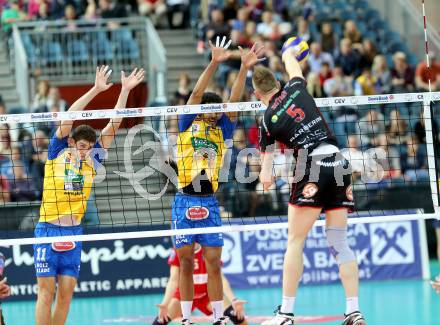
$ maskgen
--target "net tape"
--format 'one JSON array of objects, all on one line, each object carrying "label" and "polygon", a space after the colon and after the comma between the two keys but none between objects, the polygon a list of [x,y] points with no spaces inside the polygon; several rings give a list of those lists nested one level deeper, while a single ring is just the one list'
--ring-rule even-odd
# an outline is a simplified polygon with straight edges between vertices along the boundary
[{"label": "net tape", "polygon": [[[14,123],[45,122],[71,120],[89,120],[115,118],[123,118],[161,116],[165,116],[187,114],[219,112],[233,112],[263,110],[266,108],[261,102],[240,102],[236,103],[207,104],[153,107],[118,109],[96,110],[69,112],[37,113],[12,114],[0,115],[0,124]],[[409,93],[366,96],[338,97],[326,98],[316,98],[315,101],[318,107],[340,107],[353,105],[368,105],[387,104],[410,103],[423,102],[428,105],[431,101],[436,101],[440,100],[440,92]]]}]

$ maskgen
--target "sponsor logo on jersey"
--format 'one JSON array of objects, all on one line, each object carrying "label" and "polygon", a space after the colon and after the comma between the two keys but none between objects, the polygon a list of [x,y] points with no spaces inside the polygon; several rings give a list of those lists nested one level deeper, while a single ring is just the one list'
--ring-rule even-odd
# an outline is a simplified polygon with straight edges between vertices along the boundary
[{"label": "sponsor logo on jersey", "polygon": [[67,242],[58,242],[52,243],[52,249],[55,251],[59,252],[63,252],[72,250],[76,248],[76,243],[74,242],[69,241]]},{"label": "sponsor logo on jersey", "polygon": [[276,123],[278,121],[278,117],[276,114],[272,116],[271,121],[272,123]]},{"label": "sponsor logo on jersey", "polygon": [[322,117],[317,117],[317,118],[306,124],[302,124],[302,127],[295,132],[294,136],[290,138],[291,143],[293,141],[306,132],[309,132],[312,127],[318,123],[322,121]]},{"label": "sponsor logo on jersey", "polygon": [[342,166],[346,164],[346,161],[344,160],[339,160],[335,161],[327,162],[321,161],[317,161],[316,164],[320,166],[327,167],[331,167]]},{"label": "sponsor logo on jersey", "polygon": [[218,150],[218,145],[215,143],[206,139],[202,138],[192,137],[194,138],[191,138],[192,145],[195,151],[197,151],[203,149],[209,149],[214,150],[217,154]]},{"label": "sponsor logo on jersey", "polygon": [[288,108],[291,104],[294,99],[300,94],[300,91],[298,90],[293,93],[293,94],[289,96],[289,98],[286,102],[284,106],[283,105],[284,110]]},{"label": "sponsor logo on jersey", "polygon": [[302,192],[302,195],[307,199],[311,198],[314,196],[315,196],[318,191],[318,187],[316,184],[312,183],[307,183],[309,184],[306,184]]},{"label": "sponsor logo on jersey", "polygon": [[283,90],[280,95],[280,96],[275,99],[273,104],[272,105],[272,110],[275,110],[287,96],[289,94],[284,90]]},{"label": "sponsor logo on jersey", "polygon": [[308,203],[315,203],[315,200],[313,199],[309,199],[299,198],[298,201]]},{"label": "sponsor logo on jersey", "polygon": [[209,210],[205,207],[199,206],[194,206],[187,209],[185,215],[186,213],[186,218],[190,220],[202,220],[208,218],[209,214]]}]

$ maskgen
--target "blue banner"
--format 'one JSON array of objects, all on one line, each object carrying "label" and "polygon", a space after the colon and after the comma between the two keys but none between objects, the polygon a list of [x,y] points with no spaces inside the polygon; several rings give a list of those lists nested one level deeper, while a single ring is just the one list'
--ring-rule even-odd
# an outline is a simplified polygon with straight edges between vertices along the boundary
[{"label": "blue banner", "polygon": [[[404,222],[395,222],[349,225],[349,244],[356,254],[359,264],[359,275],[362,280],[381,280],[422,278],[422,265],[417,221],[406,221]],[[224,234],[225,244],[223,251],[224,272],[230,281],[232,286],[236,288],[274,287],[281,286],[284,255],[287,241],[287,229],[276,229]],[[304,272],[301,280],[303,284],[324,284],[338,282],[339,278],[337,265],[328,248],[324,227],[314,227],[305,242],[304,253]]]}]

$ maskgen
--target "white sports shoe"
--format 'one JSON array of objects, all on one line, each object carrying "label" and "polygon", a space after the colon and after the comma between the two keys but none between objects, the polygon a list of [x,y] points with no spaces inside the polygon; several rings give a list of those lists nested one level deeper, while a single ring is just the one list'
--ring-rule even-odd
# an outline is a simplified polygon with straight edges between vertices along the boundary
[{"label": "white sports shoe", "polygon": [[344,325],[366,325],[366,322],[363,316],[359,311],[356,311],[347,315],[343,315],[345,316],[344,322],[341,324]]},{"label": "white sports shoe", "polygon": [[260,324],[263,325],[293,325],[295,324],[294,319],[294,314],[290,313],[281,313],[280,310],[280,305],[275,312],[275,316],[271,319],[265,321]]},{"label": "white sports shoe", "polygon": [[226,325],[228,320],[229,320],[229,317],[224,316],[220,318],[215,322],[214,321],[213,325]]},{"label": "white sports shoe", "polygon": [[190,320],[186,319],[182,319],[181,324],[184,325],[194,325],[194,323],[191,323]]}]

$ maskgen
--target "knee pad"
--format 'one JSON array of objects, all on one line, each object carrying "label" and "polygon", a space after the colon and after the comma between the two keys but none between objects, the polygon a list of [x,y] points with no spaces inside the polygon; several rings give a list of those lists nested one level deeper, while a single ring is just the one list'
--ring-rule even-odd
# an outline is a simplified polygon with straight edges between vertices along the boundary
[{"label": "knee pad", "polygon": [[153,322],[152,325],[166,325],[171,322],[171,320],[168,316],[166,322],[163,323],[159,321],[158,317],[156,317]]},{"label": "knee pad", "polygon": [[224,316],[227,316],[232,323],[235,324],[241,324],[244,320],[245,319],[240,319],[236,316],[233,308],[231,304],[224,312]]},{"label": "knee pad", "polygon": [[349,246],[347,240],[347,229],[345,228],[334,227],[330,227],[326,229],[326,233],[327,239],[331,253],[335,259],[338,265],[339,265],[357,260],[355,255]]}]

